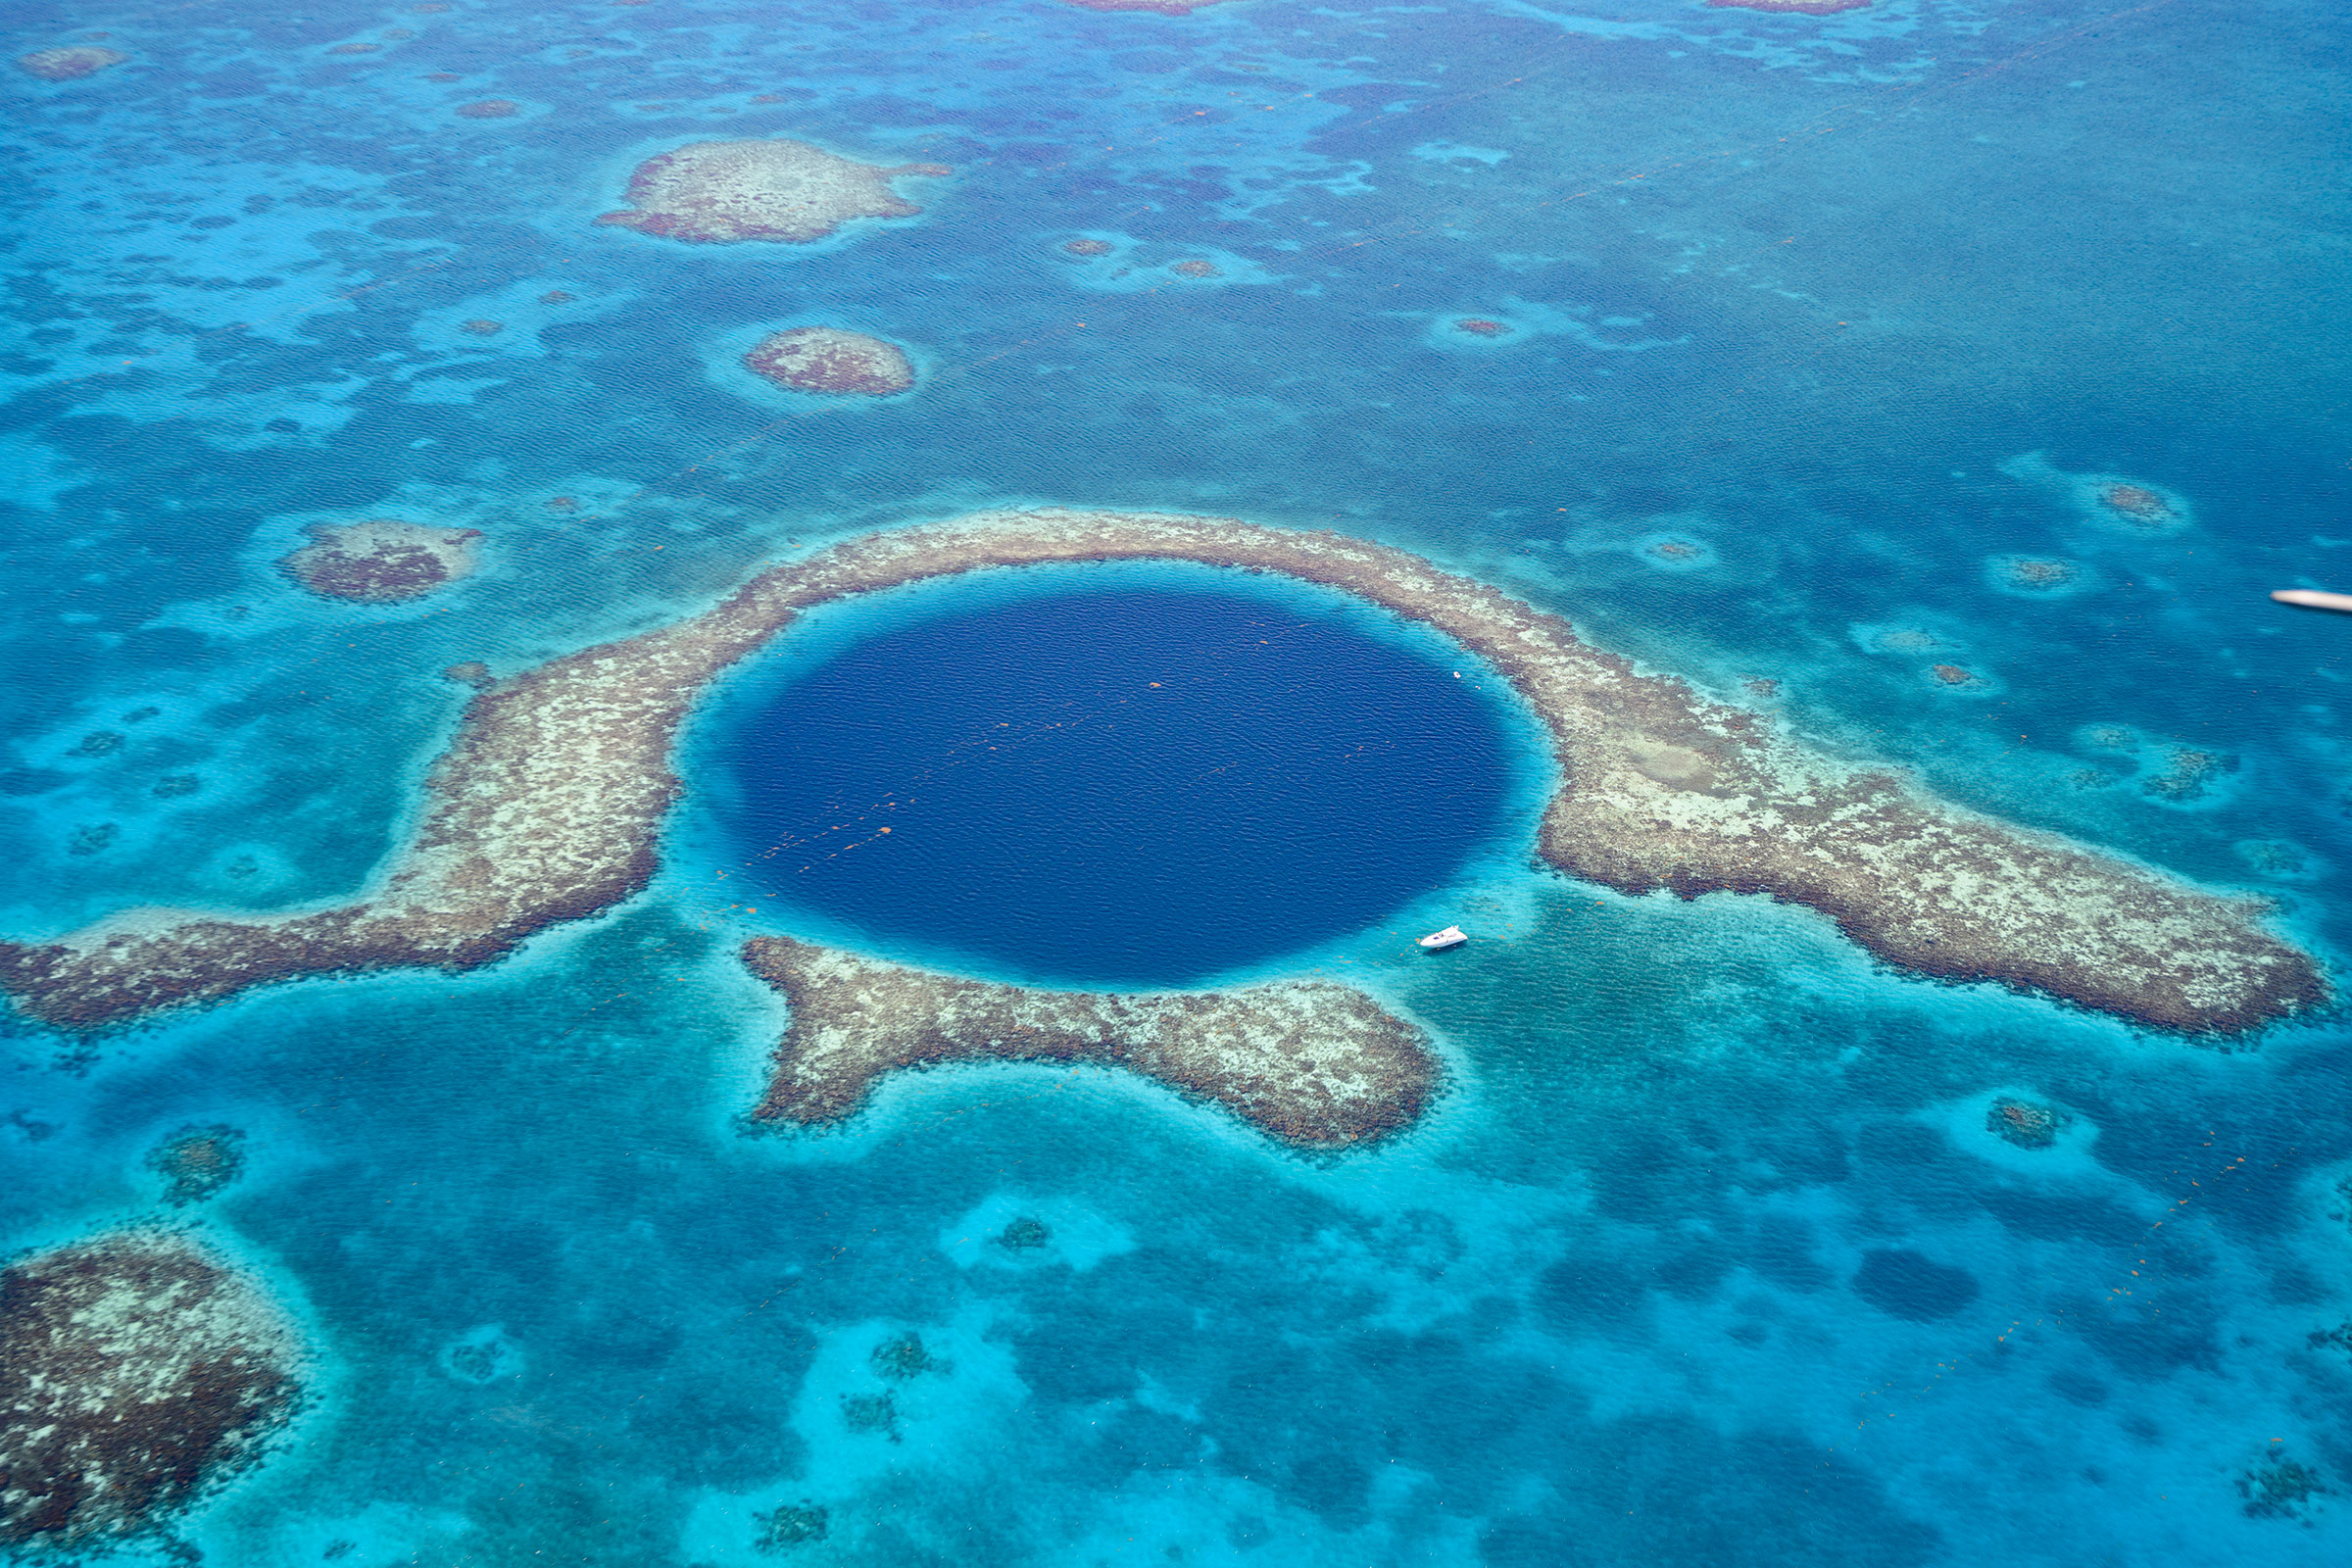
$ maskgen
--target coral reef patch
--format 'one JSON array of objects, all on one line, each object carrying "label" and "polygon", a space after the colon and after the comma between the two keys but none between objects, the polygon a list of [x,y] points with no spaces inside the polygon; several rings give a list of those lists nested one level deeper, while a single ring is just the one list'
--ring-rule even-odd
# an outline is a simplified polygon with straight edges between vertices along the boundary
[{"label": "coral reef patch", "polygon": [[2080,564],[2072,561],[2049,557],[2009,556],[1995,559],[1988,566],[1994,585],[2003,591],[2023,596],[2049,597],[2062,595],[2081,585],[2083,574]]},{"label": "coral reef patch", "polygon": [[698,142],[649,160],[635,171],[627,189],[628,209],[601,215],[595,221],[692,243],[758,241],[806,243],[824,237],[853,220],[914,217],[921,209],[898,196],[890,181],[905,175],[946,175],[952,171],[940,165],[873,166],[839,157],[800,140],[776,139]]},{"label": "coral reef patch", "polygon": [[705,684],[813,606],[908,582],[1027,564],[1171,558],[1317,581],[1434,626],[1495,666],[1545,728],[1565,787],[1547,804],[1536,848],[1559,871],[1631,894],[1757,893],[1819,909],[1881,960],[1928,975],[2035,989],[2143,1025],[2200,1035],[2242,1031],[2312,1008],[2329,994],[2316,959],[2264,927],[2267,901],[2214,893],[2141,865],[1933,799],[1892,768],[1835,760],[1775,733],[1764,720],[1583,642],[1565,620],[1400,550],[1348,538],[1187,515],[1035,510],[865,535],[760,573],[710,611],[670,626],[552,661],[473,699],[456,741],[429,774],[420,825],[368,895],[343,906],[259,921],[155,908],[127,911],[49,942],[0,944],[0,982],[28,1016],[53,1025],[88,1029],[302,975],[423,964],[461,971],[495,959],[542,927],[598,913],[644,888],[656,868],[656,834],[680,787],[667,768],[672,736]]},{"label": "coral reef patch", "polygon": [[1044,1222],[1032,1216],[1021,1215],[1007,1222],[1003,1229],[991,1238],[995,1246],[1015,1253],[1037,1250],[1046,1246],[1052,1241],[1052,1232]]},{"label": "coral reef patch", "polygon": [[225,1479],[255,1463],[301,1400],[302,1346],[290,1321],[258,1286],[183,1234],[148,1228],[112,1233],[17,1258],[0,1275],[0,1545],[35,1552],[89,1552],[161,1537],[178,1513]]},{"label": "coral reef patch", "polygon": [[93,46],[69,46],[31,52],[18,57],[17,64],[24,72],[43,80],[60,81],[79,79],[128,61],[130,56],[115,49]]},{"label": "coral reef patch", "polygon": [[796,1504],[783,1504],[770,1511],[753,1516],[760,1533],[754,1537],[754,1548],[764,1554],[774,1554],[792,1547],[823,1542],[828,1532],[827,1510],[806,1499]]},{"label": "coral reef patch", "polygon": [[1711,8],[1741,8],[1775,13],[1825,16],[1873,5],[1877,0],[1706,0]]},{"label": "coral reef patch", "polygon": [[2060,1134],[2072,1119],[2055,1107],[2004,1096],[1994,1100],[1988,1107],[1985,1119],[1986,1130],[2015,1147],[2032,1150],[2045,1150],[2054,1147]]},{"label": "coral reef patch", "polygon": [[742,358],[746,368],[771,383],[791,390],[835,395],[886,396],[906,390],[913,384],[913,368],[903,349],[887,341],[837,327],[809,326],[768,335]]},{"label": "coral reef patch", "polygon": [[314,542],[285,557],[279,564],[304,587],[321,596],[366,603],[394,603],[417,598],[470,575],[475,569],[475,541],[482,537],[480,530],[445,528],[389,518],[376,518],[346,525],[314,525],[306,530]]},{"label": "coral reef patch", "polygon": [[2165,498],[2145,486],[2125,482],[2115,482],[2103,486],[2098,493],[2098,502],[2114,513],[2136,523],[2159,524],[2172,520],[2177,514]]},{"label": "coral reef patch", "polygon": [[1323,982],[1293,982],[1217,991],[1140,994],[1046,991],[957,977],[868,959],[784,938],[760,938],[745,944],[742,960],[789,1003],[790,1023],[777,1049],[773,1073],[753,1120],[824,1126],[847,1118],[862,1104],[876,1080],[889,1072],[974,1060],[1087,1062],[1132,1070],[1197,1100],[1218,1103],[1257,1127],[1303,1148],[1334,1149],[1372,1142],[1415,1122],[1436,1088],[1440,1066],[1422,1032],[1350,988]]},{"label": "coral reef patch", "polygon": [[147,1155],[146,1165],[166,1177],[165,1200],[175,1206],[205,1200],[233,1183],[242,1174],[244,1132],[226,1125],[182,1127]]},{"label": "coral reef patch", "polygon": [[2272,1454],[2241,1472],[2236,1482],[2244,1513],[2251,1518],[2303,1520],[2319,1499],[2333,1494],[2317,1470],[2282,1454]]}]

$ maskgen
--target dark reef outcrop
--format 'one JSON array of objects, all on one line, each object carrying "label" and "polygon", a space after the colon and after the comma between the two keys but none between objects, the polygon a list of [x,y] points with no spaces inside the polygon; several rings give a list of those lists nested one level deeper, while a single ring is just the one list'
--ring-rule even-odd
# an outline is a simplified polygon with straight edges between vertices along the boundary
[{"label": "dark reef outcrop", "polygon": [[229,1186],[243,1173],[245,1133],[231,1126],[215,1125],[183,1127],[150,1152],[145,1163],[167,1179],[165,1200],[175,1205],[203,1201]]},{"label": "dark reef outcrop", "polygon": [[837,327],[808,326],[771,334],[743,356],[745,367],[770,383],[792,390],[834,395],[886,396],[905,391],[914,384],[913,368],[903,349],[888,341]]},{"label": "dark reef outcrop", "polygon": [[2317,960],[2265,927],[2268,902],[2208,891],[2145,866],[1934,799],[1892,768],[1835,760],[1780,735],[1761,719],[1583,642],[1566,620],[1398,549],[1352,539],[1190,515],[1043,511],[979,514],[954,523],[869,534],[760,573],[705,614],[553,661],[474,697],[456,741],[430,771],[420,824],[368,893],[344,905],[267,919],[133,909],[53,940],[0,945],[0,983],[31,1018],[71,1028],[93,1028],[303,975],[418,965],[464,970],[494,959],[542,927],[598,913],[644,888],[656,868],[657,832],[680,787],[668,769],[672,735],[706,684],[813,606],[921,579],[1035,564],[1172,558],[1320,582],[1435,627],[1494,665],[1544,725],[1564,785],[1546,806],[1536,848],[1559,871],[1631,894],[1754,893],[1818,908],[1880,959],[1924,974],[2036,989],[2139,1024],[2198,1035],[2242,1031],[2306,1010],[2328,996]]},{"label": "dark reef outcrop", "polygon": [[2031,1150],[2045,1150],[2055,1147],[2059,1136],[2072,1122],[2072,1118],[2054,1106],[2004,1096],[1992,1101],[1986,1112],[1986,1130],[2013,1146]]},{"label": "dark reef outcrop", "polygon": [[1124,993],[1050,991],[961,978],[870,959],[783,938],[748,941],[741,954],[748,968],[787,999],[791,1017],[754,1121],[821,1125],[846,1119],[863,1103],[874,1082],[892,1071],[977,1060],[1081,1062],[1128,1069],[1197,1100],[1218,1104],[1260,1129],[1301,1147],[1330,1149],[1365,1144],[1413,1124],[1436,1090],[1441,1068],[1422,1031],[1349,987],[1321,982],[1278,983],[1206,992]]},{"label": "dark reef outcrop", "polygon": [[160,1537],[187,1505],[262,1457],[270,1438],[293,1413],[301,1398],[302,1346],[291,1321],[258,1286],[183,1234],[152,1228],[112,1233],[17,1258],[0,1275],[0,1545],[31,1553],[86,1552]]},{"label": "dark reef outcrop", "polygon": [[80,79],[128,61],[130,55],[109,48],[85,45],[61,47],[31,52],[18,57],[17,64],[24,72],[43,80],[62,81]]},{"label": "dark reef outcrop", "polygon": [[365,603],[394,603],[417,598],[470,575],[475,568],[475,541],[482,537],[480,530],[446,528],[390,518],[376,518],[346,525],[315,525],[306,530],[314,542],[284,558],[280,566],[307,589],[321,596]]}]

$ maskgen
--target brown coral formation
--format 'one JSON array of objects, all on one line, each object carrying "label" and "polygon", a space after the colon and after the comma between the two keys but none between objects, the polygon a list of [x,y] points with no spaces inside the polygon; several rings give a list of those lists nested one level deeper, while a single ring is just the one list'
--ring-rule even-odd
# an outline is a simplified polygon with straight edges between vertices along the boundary
[{"label": "brown coral formation", "polygon": [[840,328],[813,325],[769,335],[743,357],[743,364],[756,374],[776,385],[798,391],[843,395],[884,396],[902,392],[913,385],[913,368],[903,350],[891,342]]},{"label": "brown coral formation", "polygon": [[301,1349],[294,1328],[258,1287],[184,1236],[160,1229],[113,1233],[17,1259],[0,1276],[0,1544],[32,1553],[91,1552],[160,1535],[173,1517],[221,1480],[253,1463],[298,1403]]},{"label": "brown coral formation", "polygon": [[2049,591],[2072,585],[2080,575],[2080,569],[2070,561],[2043,559],[2019,559],[2007,563],[2002,568],[2005,578],[2012,586],[2032,591]]},{"label": "brown coral formation", "polygon": [[61,81],[79,79],[130,60],[130,55],[113,49],[94,46],[69,46],[36,51],[20,56],[17,61],[19,68],[42,80]]},{"label": "brown coral formation", "polygon": [[496,99],[473,102],[458,106],[454,112],[461,117],[479,120],[501,119],[512,117],[519,112],[520,104],[511,100]]},{"label": "brown coral formation", "polygon": [[1148,12],[1176,17],[1188,16],[1192,11],[1219,2],[1219,0],[1065,0],[1069,4],[1100,12]]},{"label": "brown coral formation", "polygon": [[2071,1122],[2071,1118],[2054,1107],[2008,1097],[1995,1098],[1987,1108],[1986,1130],[2017,1147],[2032,1150],[2045,1150],[2055,1146],[2059,1133]]},{"label": "brown coral formation", "polygon": [[166,1201],[179,1206],[211,1198],[236,1180],[243,1170],[243,1132],[225,1125],[184,1127],[148,1154],[147,1165],[167,1178]]},{"label": "brown coral formation", "polygon": [[2157,523],[2172,520],[2176,514],[2171,506],[2162,496],[2142,486],[2126,483],[2116,483],[2102,487],[2097,497],[2104,506],[2133,521],[2143,523]]},{"label": "brown coral formation", "polygon": [[1567,621],[1402,551],[1358,540],[1186,515],[1042,511],[978,514],[954,524],[869,534],[761,573],[706,614],[548,662],[473,700],[456,742],[430,773],[421,826],[368,896],[339,906],[262,921],[136,909],[45,943],[0,944],[0,983],[28,1014],[53,1025],[94,1027],[300,975],[419,964],[461,970],[492,960],[541,927],[601,912],[648,884],[660,826],[679,787],[667,768],[672,734],[704,685],[812,606],[919,579],[1038,563],[1173,558],[1326,583],[1437,628],[1495,665],[1545,727],[1564,786],[1547,805],[1537,848],[1560,871],[1630,893],[1755,893],[1818,908],[1882,960],[1927,974],[2038,989],[2141,1024],[2188,1032],[2244,1031],[2316,1005],[2328,993],[2316,960],[2263,927],[2268,903],[2211,893],[2166,874],[1933,799],[1890,768],[1838,762],[1772,733],[1759,719],[1582,642]]},{"label": "brown coral formation", "polygon": [[1110,254],[1113,248],[1108,242],[1091,238],[1079,238],[1065,242],[1061,248],[1068,254],[1089,258]]},{"label": "brown coral formation", "polygon": [[1189,259],[1172,265],[1170,270],[1182,276],[1203,279],[1221,276],[1221,270],[1207,261],[1199,259]]},{"label": "brown coral formation", "polygon": [[1497,338],[1509,334],[1510,328],[1504,323],[1487,318],[1464,318],[1455,320],[1452,324],[1456,330],[1472,335],[1488,338]]},{"label": "brown coral formation", "polygon": [[340,526],[315,525],[307,530],[315,542],[285,557],[279,564],[307,589],[323,596],[367,603],[393,603],[416,598],[469,575],[475,570],[474,542],[482,536],[480,530],[441,528],[388,517]]},{"label": "brown coral formation", "polygon": [[804,244],[823,237],[854,220],[912,217],[922,210],[898,196],[890,182],[901,175],[948,175],[946,166],[919,164],[886,168],[847,160],[796,139],[699,142],[650,160],[635,171],[627,189],[628,210],[604,214],[595,220],[692,243],[720,243],[759,240]]},{"label": "brown coral formation", "polygon": [[469,334],[480,336],[493,336],[504,330],[504,322],[486,318],[473,318],[460,322],[460,328]]},{"label": "brown coral formation", "polygon": [[1422,1033],[1352,989],[1321,982],[1276,984],[1214,992],[1148,994],[1054,992],[964,979],[858,957],[782,938],[763,938],[744,945],[744,963],[789,1002],[791,1019],[755,1120],[825,1125],[856,1112],[877,1078],[894,1071],[966,1060],[1087,1062],[1129,1069],[1197,1100],[1215,1102],[1263,1130],[1300,1146],[1333,1150],[1378,1139],[1416,1121],[1435,1089],[1439,1066]]}]

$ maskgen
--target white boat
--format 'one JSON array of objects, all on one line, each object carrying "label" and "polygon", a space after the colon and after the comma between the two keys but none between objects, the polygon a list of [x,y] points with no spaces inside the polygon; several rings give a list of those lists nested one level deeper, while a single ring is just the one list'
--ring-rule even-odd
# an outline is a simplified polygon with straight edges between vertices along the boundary
[{"label": "white boat", "polygon": [[1468,941],[1466,934],[1457,926],[1450,926],[1417,939],[1417,945],[1423,949],[1435,951],[1456,947]]},{"label": "white boat", "polygon": [[2352,612],[2352,595],[2310,590],[2291,589],[2275,591],[2269,596],[2277,602],[2310,608],[2340,612]]}]

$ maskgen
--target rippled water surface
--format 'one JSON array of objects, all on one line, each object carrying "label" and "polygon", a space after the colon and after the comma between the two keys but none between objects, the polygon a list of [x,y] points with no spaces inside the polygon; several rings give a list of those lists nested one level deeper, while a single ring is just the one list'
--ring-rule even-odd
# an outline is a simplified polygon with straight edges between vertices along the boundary
[{"label": "rippled water surface", "polygon": [[[1583,635],[1842,757],[1882,760],[1961,803],[2275,903],[2276,927],[2336,961],[2352,865],[2343,619],[2272,606],[2271,588],[2352,588],[2340,13],[2318,3],[1886,0],[1822,18],[1681,1],[1219,2],[1183,17],[1035,0],[201,6],[41,0],[0,18],[8,56],[89,42],[128,58],[68,82],[0,67],[13,142],[1,360],[0,935],[46,938],[129,906],[276,911],[360,888],[411,827],[423,777],[474,694],[448,666],[502,676],[703,611],[757,570],[860,533],[1030,505],[1191,512],[1381,540],[1570,618]],[[717,687],[680,735],[682,793],[646,892],[483,969],[313,981],[86,1040],[10,1021],[0,1087],[0,1247],[13,1252],[161,1215],[250,1263],[316,1346],[311,1404],[269,1458],[119,1559],[246,1565],[736,1564],[2334,1565],[2352,1558],[2352,1054],[2332,1014],[2218,1050],[1998,989],[1929,983],[1876,966],[1818,913],[1748,897],[1626,899],[1536,868],[1530,731],[1490,673],[1407,626],[1205,570],[818,612]],[[1421,1126],[1378,1149],[1312,1160],[1130,1075],[1033,1064],[904,1074],[830,1133],[747,1133],[785,1009],[735,958],[745,938],[779,932],[1002,978],[1130,984],[1307,975],[1358,984],[1439,1039],[1446,1084]],[[640,162],[697,141],[766,137],[950,172],[901,182],[921,212],[795,245],[691,245],[602,224]],[[386,516],[481,531],[473,576],[397,605],[316,598],[277,567],[314,527]],[[879,400],[782,390],[740,365],[765,335],[816,324],[902,344],[916,385]],[[187,1128],[236,1131],[232,1179],[176,1206],[149,1152]],[[834,806],[920,810],[807,879],[760,850],[850,841]],[[962,768],[987,725],[1026,727],[1019,758]],[[2120,483],[2164,501],[2158,523],[2096,503]],[[1458,921],[1472,943],[1432,956],[1401,938]]]}]

